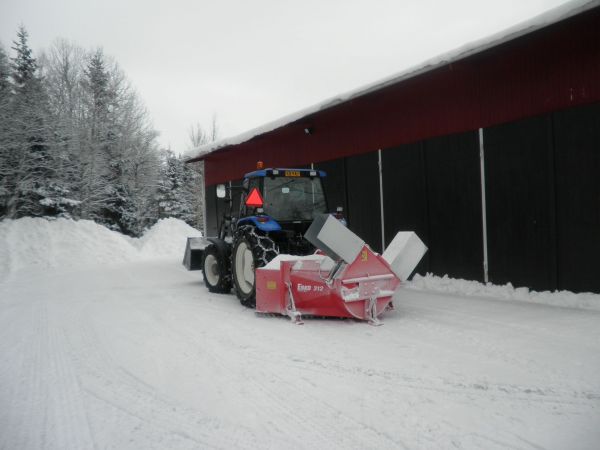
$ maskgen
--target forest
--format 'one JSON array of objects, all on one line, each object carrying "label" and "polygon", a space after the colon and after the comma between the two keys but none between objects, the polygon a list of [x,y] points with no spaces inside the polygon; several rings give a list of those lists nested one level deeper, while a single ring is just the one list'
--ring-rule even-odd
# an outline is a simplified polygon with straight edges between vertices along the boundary
[{"label": "forest", "polygon": [[[99,48],[87,50],[69,41],[59,39],[35,56],[30,46],[28,33],[24,26],[20,26],[9,50],[0,42],[0,220],[24,217],[60,217],[91,220],[131,236],[137,236],[162,217],[177,217],[197,228],[202,228],[202,167],[184,163],[184,158],[170,149],[160,148],[158,134],[141,99],[117,62]],[[214,122],[211,136],[198,125],[190,130],[190,146],[198,146],[216,137]]]}]

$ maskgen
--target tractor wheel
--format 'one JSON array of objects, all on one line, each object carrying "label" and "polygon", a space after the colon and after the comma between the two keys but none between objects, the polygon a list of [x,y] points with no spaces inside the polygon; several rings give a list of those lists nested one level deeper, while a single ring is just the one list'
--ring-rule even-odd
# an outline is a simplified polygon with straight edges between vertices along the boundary
[{"label": "tractor wheel", "polygon": [[238,229],[234,241],[231,264],[233,281],[236,292],[241,304],[247,307],[254,308],[256,303],[255,280],[255,269],[264,266],[278,254],[278,250],[276,245],[270,237],[251,226],[244,226]]},{"label": "tractor wheel", "polygon": [[215,293],[229,293],[231,289],[231,285],[228,267],[228,261],[226,255],[223,255],[218,249],[216,245],[212,244],[207,246],[204,252],[204,256],[202,268],[205,284],[210,292]]}]

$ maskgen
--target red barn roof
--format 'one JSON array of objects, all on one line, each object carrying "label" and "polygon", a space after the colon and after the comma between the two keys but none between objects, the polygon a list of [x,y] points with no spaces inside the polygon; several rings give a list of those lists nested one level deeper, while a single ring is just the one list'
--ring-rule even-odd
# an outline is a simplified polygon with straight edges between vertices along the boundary
[{"label": "red barn roof", "polygon": [[238,136],[199,148],[200,154],[188,161],[205,160],[207,185],[240,178],[260,160],[273,167],[293,167],[387,148],[436,136],[466,131],[581,104],[600,101],[600,1],[571,2],[514,28],[430,61],[418,67],[344,95],[329,100]]}]

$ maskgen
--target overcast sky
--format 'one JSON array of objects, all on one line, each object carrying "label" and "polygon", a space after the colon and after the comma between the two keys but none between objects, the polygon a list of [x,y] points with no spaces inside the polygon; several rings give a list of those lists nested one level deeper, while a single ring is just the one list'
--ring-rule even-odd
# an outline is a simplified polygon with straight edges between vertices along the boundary
[{"label": "overcast sky", "polygon": [[0,42],[9,50],[21,22],[30,33],[30,43],[36,54],[60,36],[87,48],[102,46],[105,53],[116,58],[143,99],[159,132],[161,144],[181,153],[188,145],[188,129],[196,121],[208,127],[215,113],[222,138],[240,133],[331,97],[388,76],[469,42],[497,32],[566,2],[562,0],[437,0],[237,0],[0,0]]}]

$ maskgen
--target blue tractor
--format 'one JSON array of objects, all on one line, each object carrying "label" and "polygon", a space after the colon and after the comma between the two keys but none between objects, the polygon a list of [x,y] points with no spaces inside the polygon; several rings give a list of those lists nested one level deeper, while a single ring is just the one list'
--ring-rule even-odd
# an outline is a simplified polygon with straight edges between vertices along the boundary
[{"label": "blue tractor", "polygon": [[[315,248],[304,238],[304,234],[316,217],[328,211],[322,180],[327,174],[322,171],[307,169],[275,169],[269,168],[247,173],[241,186],[229,187],[222,185],[217,186],[217,197],[222,198],[229,204],[228,212],[220,219],[217,237],[199,238],[189,238],[183,264],[190,270],[202,270],[205,283],[210,292],[227,293],[233,288],[242,305],[255,307],[255,269],[264,266],[280,253],[295,255],[306,255],[314,252]],[[240,192],[240,204],[237,216],[233,215],[233,192]],[[335,214],[342,222],[341,208]]]}]

